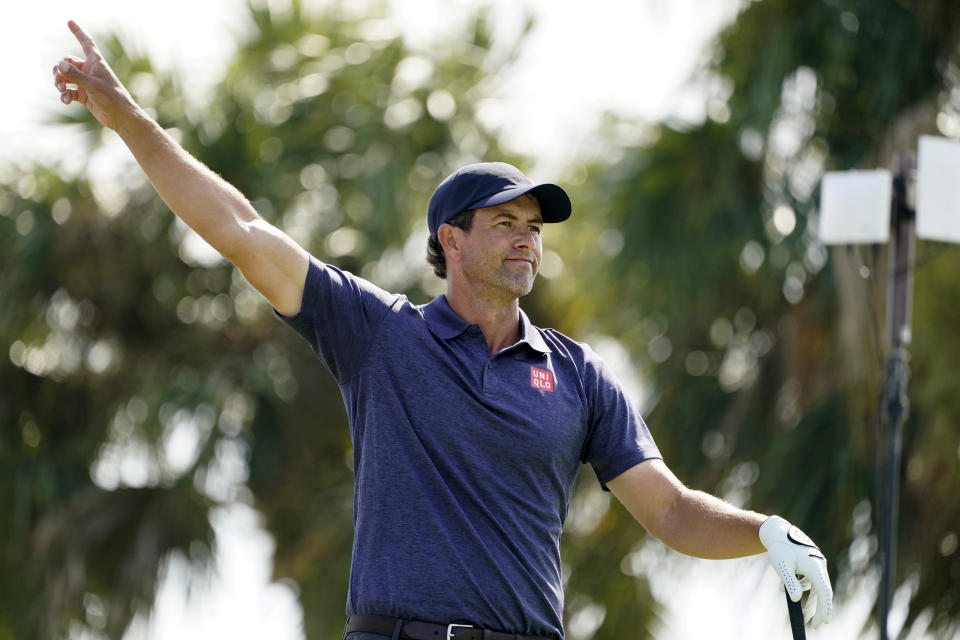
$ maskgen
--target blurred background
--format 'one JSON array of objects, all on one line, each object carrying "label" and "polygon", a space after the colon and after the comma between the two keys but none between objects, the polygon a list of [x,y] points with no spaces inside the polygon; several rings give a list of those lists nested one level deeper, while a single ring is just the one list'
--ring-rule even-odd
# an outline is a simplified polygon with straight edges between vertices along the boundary
[{"label": "blurred background", "polygon": [[[87,28],[130,91],[188,150],[243,191],[259,211],[318,256],[422,303],[443,290],[425,263],[425,204],[437,183],[460,164],[502,158],[569,189],[575,206],[570,222],[547,229],[540,282],[522,304],[535,322],[590,342],[610,361],[638,403],[671,467],[688,485],[800,524],[825,550],[837,596],[837,620],[811,638],[877,638],[877,472],[887,428],[878,413],[886,345],[887,250],[879,245],[827,249],[816,238],[820,179],[826,170],[890,167],[895,153],[914,152],[921,133],[960,139],[960,5],[946,0],[736,0],[576,4],[499,2],[232,0],[194,4],[179,0],[148,9],[106,0],[75,8],[62,1],[13,9],[1,25],[7,76],[0,139],[0,638],[335,638],[342,628],[351,537],[351,449],[339,390],[302,342],[234,271],[169,213],[118,141],[77,106],[61,106],[49,70],[60,56],[81,53],[64,23],[71,17]],[[650,538],[598,486],[587,468],[578,481],[564,540],[568,638],[790,637],[781,593],[763,558],[717,562],[684,559]],[[892,638],[960,638],[960,367],[960,248],[922,240],[916,256],[909,418],[905,431]]]}]

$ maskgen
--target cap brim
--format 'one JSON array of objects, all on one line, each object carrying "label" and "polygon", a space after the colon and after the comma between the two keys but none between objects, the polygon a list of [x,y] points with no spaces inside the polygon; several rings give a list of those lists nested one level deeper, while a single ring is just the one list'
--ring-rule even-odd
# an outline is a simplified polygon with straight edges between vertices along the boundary
[{"label": "cap brim", "polygon": [[472,204],[470,208],[473,209],[494,206],[511,201],[527,193],[531,194],[537,199],[544,222],[549,223],[562,222],[571,216],[572,207],[570,199],[566,193],[560,186],[549,183],[535,185],[526,185],[502,191]]}]

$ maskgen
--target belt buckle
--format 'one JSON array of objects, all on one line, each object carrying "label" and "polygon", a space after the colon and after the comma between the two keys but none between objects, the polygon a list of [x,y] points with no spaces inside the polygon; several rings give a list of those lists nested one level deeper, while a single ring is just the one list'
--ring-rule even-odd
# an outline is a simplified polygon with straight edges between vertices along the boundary
[{"label": "belt buckle", "polygon": [[453,629],[456,628],[474,629],[473,625],[457,624],[448,624],[447,629],[446,636],[446,640],[454,640],[455,637]]}]

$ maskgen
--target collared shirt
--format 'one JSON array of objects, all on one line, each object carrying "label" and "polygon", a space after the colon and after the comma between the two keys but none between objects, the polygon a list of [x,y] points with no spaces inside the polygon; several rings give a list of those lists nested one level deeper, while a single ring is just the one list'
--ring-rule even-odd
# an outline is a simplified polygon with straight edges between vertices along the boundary
[{"label": "collared shirt", "polygon": [[562,589],[559,542],[574,479],[581,463],[590,463],[602,484],[646,459],[661,457],[646,426],[608,367],[589,347],[550,329],[536,328],[521,310],[519,342],[491,355],[481,330],[454,313],[443,295],[425,305],[412,305],[405,296],[387,293],[367,281],[311,259],[300,314],[285,321],[305,337],[338,382],[346,406],[354,449],[354,540],[347,612],[470,624],[506,632],[562,638]]}]

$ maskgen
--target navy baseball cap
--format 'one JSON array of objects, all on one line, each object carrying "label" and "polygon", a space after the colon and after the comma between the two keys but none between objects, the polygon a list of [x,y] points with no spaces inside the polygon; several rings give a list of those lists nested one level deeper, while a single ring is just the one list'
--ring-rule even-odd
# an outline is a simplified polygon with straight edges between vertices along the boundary
[{"label": "navy baseball cap", "polygon": [[570,216],[572,207],[569,197],[561,187],[551,183],[536,184],[515,167],[504,162],[486,162],[466,165],[448,176],[437,188],[431,198],[428,208],[428,226],[431,234],[435,235],[439,227],[463,211],[502,204],[529,193],[537,199],[544,222],[562,222]]}]

